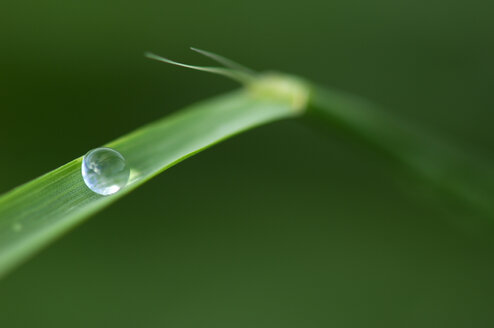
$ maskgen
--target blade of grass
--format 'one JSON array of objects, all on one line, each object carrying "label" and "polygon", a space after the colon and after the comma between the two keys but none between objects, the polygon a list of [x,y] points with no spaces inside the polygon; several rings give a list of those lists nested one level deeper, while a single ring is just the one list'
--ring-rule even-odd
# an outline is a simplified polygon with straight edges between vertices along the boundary
[{"label": "blade of grass", "polygon": [[247,70],[234,70],[237,64],[214,54],[200,50],[198,51],[230,67],[226,68],[193,66],[180,63],[151,54],[146,55],[152,59],[190,68],[227,76],[243,83],[244,89],[196,104],[176,114],[139,129],[103,146],[114,148],[124,156],[131,169],[129,184],[118,193],[108,196],[101,196],[90,191],[83,182],[81,174],[81,157],[0,197],[0,277],[50,242],[94,213],[114,202],[161,172],[181,161],[229,137],[262,124],[281,119],[299,116],[305,113],[332,128],[341,128],[410,168],[433,183],[441,189],[487,214],[489,218],[493,217],[494,180],[492,176],[492,166],[485,166],[479,161],[423,133],[391,118],[373,105],[354,96],[313,85],[296,77],[273,73],[260,75]]},{"label": "blade of grass", "polygon": [[131,169],[128,185],[117,193],[109,196],[98,195],[87,188],[81,176],[81,157],[0,197],[0,276],[4,275],[10,270],[50,242],[94,213],[114,202],[161,172],[183,160],[225,139],[251,128],[277,120],[296,116],[302,114],[302,108],[295,106],[290,93],[289,98],[277,95],[277,82],[268,78],[252,84],[247,88],[196,104],[173,115],[144,127],[105,145],[119,151],[125,158]]}]

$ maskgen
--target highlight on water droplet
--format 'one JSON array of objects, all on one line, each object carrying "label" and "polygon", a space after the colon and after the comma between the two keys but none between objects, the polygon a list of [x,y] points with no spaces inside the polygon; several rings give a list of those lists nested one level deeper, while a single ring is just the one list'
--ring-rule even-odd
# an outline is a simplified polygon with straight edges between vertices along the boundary
[{"label": "highlight on water droplet", "polygon": [[92,191],[101,195],[110,195],[115,193],[122,189],[127,184],[129,177],[130,169],[126,162],[125,158],[117,151],[113,149],[104,147],[91,150],[83,157],[82,168],[82,176],[85,183]]}]

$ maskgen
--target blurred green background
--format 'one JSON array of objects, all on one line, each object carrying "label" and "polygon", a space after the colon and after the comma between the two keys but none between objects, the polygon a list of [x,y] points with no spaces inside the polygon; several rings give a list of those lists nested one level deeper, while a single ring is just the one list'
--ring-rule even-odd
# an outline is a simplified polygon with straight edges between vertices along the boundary
[{"label": "blurred green background", "polygon": [[[89,220],[0,282],[0,327],[488,327],[494,325],[493,243],[494,229],[476,226],[471,213],[460,209],[368,148],[336,133],[322,133],[301,120],[280,122],[240,135],[178,165]],[[433,131],[487,158],[493,159],[494,24],[492,2],[481,0],[392,0],[220,1],[23,1],[1,0],[0,21],[0,192],[5,192],[127,132],[199,100],[236,88],[234,83],[221,78],[164,65],[142,57],[146,50],[191,63],[206,64],[210,62],[188,50],[189,45],[217,52],[259,70],[274,69],[292,73],[373,99],[398,117]]]}]

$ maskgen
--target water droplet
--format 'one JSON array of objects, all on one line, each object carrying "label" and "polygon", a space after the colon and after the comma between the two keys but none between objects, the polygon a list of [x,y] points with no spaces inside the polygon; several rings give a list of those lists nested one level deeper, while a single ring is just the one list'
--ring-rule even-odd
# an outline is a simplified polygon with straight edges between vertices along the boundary
[{"label": "water droplet", "polygon": [[97,148],[90,151],[83,157],[82,168],[82,174],[85,184],[93,191],[101,195],[108,195],[116,193],[126,185],[129,178],[130,170],[129,166],[126,163],[125,159],[120,153],[113,149],[109,148]]}]

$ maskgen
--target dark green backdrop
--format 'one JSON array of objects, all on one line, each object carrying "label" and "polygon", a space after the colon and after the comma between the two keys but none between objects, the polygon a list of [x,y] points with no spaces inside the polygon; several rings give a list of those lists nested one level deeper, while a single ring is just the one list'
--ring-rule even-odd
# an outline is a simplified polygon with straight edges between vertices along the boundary
[{"label": "dark green backdrop", "polygon": [[[480,235],[468,212],[461,211],[369,149],[335,133],[324,134],[299,121],[284,121],[243,134],[178,165],[97,215],[0,282],[0,327],[229,327],[491,327],[494,323],[493,244],[490,229]],[[63,0],[25,1],[3,0],[0,4],[0,192],[5,192],[131,130],[193,102],[238,87],[232,82],[217,77],[158,64],[142,57],[146,50],[188,62],[202,64],[209,62],[186,49],[193,46],[218,52],[259,70],[276,69],[296,74],[370,98],[404,119],[427,128],[489,158],[493,158],[494,19],[489,0],[424,0],[186,1],[151,1]]]}]

